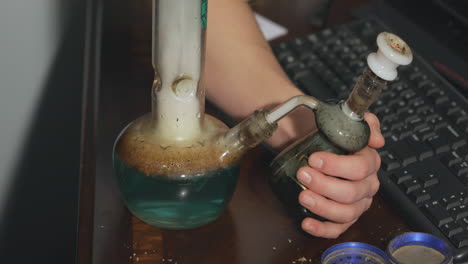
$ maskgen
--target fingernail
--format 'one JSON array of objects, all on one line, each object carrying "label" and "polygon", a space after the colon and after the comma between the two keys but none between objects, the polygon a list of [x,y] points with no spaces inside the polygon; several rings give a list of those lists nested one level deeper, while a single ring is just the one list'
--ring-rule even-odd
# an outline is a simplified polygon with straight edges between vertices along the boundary
[{"label": "fingernail", "polygon": [[303,171],[298,175],[299,182],[300,181],[302,183],[307,185],[308,184],[311,182],[311,177],[307,172]]},{"label": "fingernail", "polygon": [[319,158],[313,158],[310,162],[311,167],[318,168],[322,168],[323,164],[323,160]]},{"label": "fingernail", "polygon": [[309,232],[314,232],[315,230],[315,228],[313,224],[309,222],[310,223],[307,223],[306,227]]},{"label": "fingernail", "polygon": [[303,227],[305,231],[314,232],[315,230],[315,228],[313,224],[306,218],[305,220],[304,218]]},{"label": "fingernail", "polygon": [[315,200],[311,197],[309,196],[305,196],[303,199],[303,201],[304,205],[308,207],[309,208],[311,208],[315,206]]}]

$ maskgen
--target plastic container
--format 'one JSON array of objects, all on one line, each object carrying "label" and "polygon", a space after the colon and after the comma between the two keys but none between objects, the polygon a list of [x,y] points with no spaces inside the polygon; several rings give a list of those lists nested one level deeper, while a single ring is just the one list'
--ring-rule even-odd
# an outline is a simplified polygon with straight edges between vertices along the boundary
[{"label": "plastic container", "polygon": [[375,247],[368,244],[356,242],[348,242],[344,243],[338,244],[329,248],[322,254],[321,261],[322,264],[385,264],[389,263],[388,258],[384,252],[378,248]]},{"label": "plastic container", "polygon": [[322,264],[453,264],[453,253],[451,249],[444,240],[430,234],[414,232],[405,233],[396,237],[389,243],[385,252],[369,244],[357,242],[348,242],[335,245],[329,248],[322,254],[321,261]]},{"label": "plastic container", "polygon": [[418,263],[431,264],[449,264],[453,263],[453,253],[445,241],[435,236],[429,234],[413,232],[411,233],[405,233],[394,238],[389,244],[386,251],[391,264],[414,264]]}]

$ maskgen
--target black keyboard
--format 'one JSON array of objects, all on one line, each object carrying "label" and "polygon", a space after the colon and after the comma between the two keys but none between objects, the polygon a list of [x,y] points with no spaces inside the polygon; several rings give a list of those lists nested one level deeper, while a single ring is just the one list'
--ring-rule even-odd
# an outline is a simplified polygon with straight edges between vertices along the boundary
[{"label": "black keyboard", "polygon": [[[382,195],[401,215],[414,231],[431,233],[444,239],[453,247],[456,257],[457,263],[468,263],[468,101],[452,86],[429,66],[417,53],[417,47],[411,47],[416,53],[411,65],[398,67],[399,77],[388,85],[371,109],[380,119],[382,133],[387,141],[385,147],[379,150],[383,162],[379,173]],[[275,55],[290,78],[301,90],[322,100],[336,98],[345,99],[349,94],[357,76],[361,74],[366,66],[367,55],[377,49],[376,36],[383,31],[393,32],[376,18],[366,18],[352,23],[328,29],[271,46]]]}]

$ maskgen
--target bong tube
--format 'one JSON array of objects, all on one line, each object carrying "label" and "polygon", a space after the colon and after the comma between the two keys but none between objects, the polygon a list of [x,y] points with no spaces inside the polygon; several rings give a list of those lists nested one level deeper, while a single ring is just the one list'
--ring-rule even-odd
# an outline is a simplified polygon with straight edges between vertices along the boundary
[{"label": "bong tube", "polygon": [[152,92],[152,114],[156,127],[157,135],[167,141],[188,141],[196,139],[201,134],[201,126],[204,115],[204,91],[199,85],[202,67],[202,59],[204,51],[204,29],[206,25],[202,20],[202,11],[206,11],[206,1],[198,0],[153,0],[153,27],[152,50],[152,62],[155,72],[155,79]]},{"label": "bong tube", "polygon": [[320,102],[319,100],[311,96],[301,95],[293,97],[270,112],[266,117],[267,122],[271,123],[269,124],[275,123],[297,107],[301,106],[305,106],[313,110],[317,109],[318,106]]}]

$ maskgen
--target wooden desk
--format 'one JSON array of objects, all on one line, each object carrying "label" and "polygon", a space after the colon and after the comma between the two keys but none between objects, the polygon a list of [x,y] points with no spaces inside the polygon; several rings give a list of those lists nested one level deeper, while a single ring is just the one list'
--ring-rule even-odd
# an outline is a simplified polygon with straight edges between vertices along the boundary
[{"label": "wooden desk", "polygon": [[[197,229],[178,231],[164,230],[146,225],[129,214],[121,201],[111,165],[111,153],[114,140],[125,125],[139,116],[150,111],[150,91],[153,75],[150,57],[151,53],[151,0],[110,0],[104,1],[102,30],[90,32],[97,38],[101,37],[101,46],[95,46],[89,57],[88,91],[85,95],[85,111],[82,165],[82,189],[79,242],[79,263],[176,263],[184,264],[237,263],[243,264],[258,263],[301,263],[299,259],[304,258],[310,263],[318,263],[322,251],[338,242],[353,241],[366,242],[382,248],[396,235],[409,229],[378,195],[375,199],[373,205],[349,230],[336,240],[316,238],[302,232],[294,221],[286,215],[283,209],[271,192],[266,181],[266,165],[271,157],[260,146],[248,154],[242,164],[241,177],[232,201],[227,210],[218,221]],[[252,6],[260,13],[288,27],[290,31],[288,38],[318,29],[306,25],[306,18],[314,9],[311,0],[255,0]],[[342,1],[333,1],[329,20],[329,26],[349,21],[348,9],[365,1]],[[93,63],[92,58],[101,57],[101,64]],[[96,1],[95,6],[99,18],[100,2]]]}]

